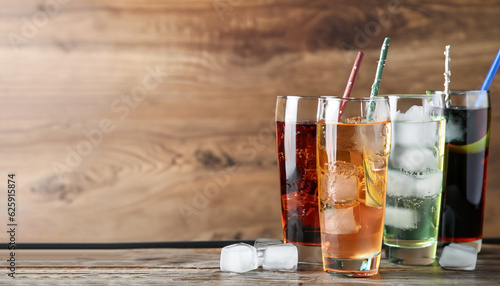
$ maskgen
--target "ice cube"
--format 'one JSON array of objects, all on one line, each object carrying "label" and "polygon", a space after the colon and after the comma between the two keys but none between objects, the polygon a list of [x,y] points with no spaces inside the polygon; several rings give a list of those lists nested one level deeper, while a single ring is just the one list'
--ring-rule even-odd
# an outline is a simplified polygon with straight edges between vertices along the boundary
[{"label": "ice cube", "polygon": [[[386,134],[385,126],[379,126],[374,126],[374,128],[365,129],[361,128],[356,130],[352,136],[345,136],[346,138],[344,139],[348,146],[353,146],[350,147],[352,151],[351,162],[356,163],[356,158],[359,151],[363,150],[363,152],[366,150],[372,153],[377,153],[383,150],[384,146],[387,142],[383,138]],[[381,139],[374,140],[374,138],[379,138]]]},{"label": "ice cube", "polygon": [[331,234],[347,234],[354,233],[358,232],[361,226],[357,222],[354,213],[354,208],[347,208],[341,209],[331,208],[329,209],[325,209],[323,215],[324,225],[323,223],[324,229],[321,231]]},{"label": "ice cube", "polygon": [[339,161],[330,166],[327,174],[322,175],[321,179],[322,195],[321,199],[325,202],[332,205],[336,203],[348,203],[352,204],[358,201],[358,185],[363,177],[363,172],[355,165],[350,163]]},{"label": "ice cube", "polygon": [[390,163],[393,168],[402,170],[408,172],[420,172],[431,169],[435,169],[439,166],[438,157],[431,149],[425,148],[396,148],[391,154],[390,159],[391,163]]},{"label": "ice cube", "polygon": [[323,200],[328,203],[333,204],[336,202],[344,202],[354,200],[358,198],[358,182],[356,177],[351,176],[347,176],[339,174],[332,174],[328,175],[324,175],[322,179],[322,187]]},{"label": "ice cube", "polygon": [[262,238],[257,238],[254,243],[254,247],[255,247],[257,251],[258,261],[258,265],[261,267],[264,259],[264,255],[265,251],[269,246],[282,244],[284,243],[280,240],[276,239]]},{"label": "ice cube", "polygon": [[[373,115],[372,113],[373,121],[378,122],[384,121],[387,120],[387,114],[391,113],[390,112],[389,107],[387,104],[383,104],[380,103],[376,104],[375,103],[375,107],[373,110]],[[367,111],[369,115],[369,109],[373,108],[373,104],[369,104],[366,108],[367,108],[366,113]]]},{"label": "ice cube", "polygon": [[283,242],[282,240],[266,238],[257,238],[254,243],[254,247],[258,249],[261,248],[266,248],[267,246],[279,244],[283,244]]},{"label": "ice cube", "polygon": [[291,243],[282,244],[270,245],[265,249],[263,262],[261,267],[265,270],[292,271],[294,271],[297,269],[298,259],[298,251],[296,246]]},{"label": "ice cube", "polygon": [[415,188],[416,192],[416,196],[421,197],[432,196],[436,196],[441,193],[442,187],[443,173],[440,171],[436,171],[431,173],[424,173],[418,176],[418,180],[416,180]]},{"label": "ice cube", "polygon": [[452,243],[449,245],[444,247],[443,251],[439,260],[439,264],[445,269],[458,270],[474,270],[476,266],[477,258],[477,251],[474,247],[466,245]]},{"label": "ice cube", "polygon": [[400,171],[388,169],[387,188],[387,195],[397,197],[405,197],[412,196],[415,192],[416,179],[407,174]]},{"label": "ice cube", "polygon": [[222,248],[221,252],[220,261],[220,267],[221,271],[237,272],[240,273],[250,271],[258,268],[258,261],[256,248],[248,244],[242,243],[237,243]]},{"label": "ice cube", "polygon": [[425,114],[423,106],[414,105],[404,113],[401,113],[399,110],[396,115],[396,120],[400,121],[421,122],[430,121],[429,116],[428,114]]},{"label": "ice cube", "polygon": [[463,141],[463,138],[465,134],[465,129],[461,126],[460,122],[452,119],[453,120],[448,121],[446,125],[446,142],[457,141]]},{"label": "ice cube", "polygon": [[386,225],[401,229],[414,229],[417,227],[418,217],[416,211],[411,209],[402,208],[398,208],[390,206],[386,206],[385,215],[385,225]]},{"label": "ice cube", "polygon": [[401,145],[404,146],[415,146],[431,148],[435,146],[438,140],[438,132],[439,122],[399,122],[395,121],[393,125],[393,146]]}]

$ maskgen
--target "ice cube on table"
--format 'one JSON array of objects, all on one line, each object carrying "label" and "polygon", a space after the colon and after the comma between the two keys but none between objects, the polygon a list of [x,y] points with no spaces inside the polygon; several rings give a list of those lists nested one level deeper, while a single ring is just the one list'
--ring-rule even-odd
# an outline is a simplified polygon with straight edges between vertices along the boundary
[{"label": "ice cube on table", "polygon": [[439,260],[439,264],[445,269],[456,270],[474,270],[476,266],[478,252],[474,247],[466,245],[454,243],[452,243],[449,245],[444,247],[443,251]]},{"label": "ice cube on table", "polygon": [[282,240],[266,238],[257,238],[254,243],[254,247],[258,248],[257,249],[261,248],[265,248],[271,245],[282,244],[283,244],[283,242]]},{"label": "ice cube on table", "polygon": [[258,261],[258,265],[261,267],[264,259],[264,255],[265,251],[269,246],[274,245],[280,245],[284,243],[280,240],[276,239],[262,238],[257,238],[254,243],[254,247],[255,247],[257,251]]},{"label": "ice cube on table", "polygon": [[298,251],[296,246],[291,243],[282,244],[270,245],[265,249],[264,253],[264,257],[262,267],[265,270],[290,271],[296,271],[298,262]]},{"label": "ice cube on table", "polygon": [[324,224],[324,229],[321,231],[331,234],[346,234],[355,233],[359,230],[361,226],[357,222],[354,213],[354,208],[350,208],[340,209],[333,208],[329,209],[325,209],[323,214]]},{"label": "ice cube on table", "polygon": [[220,267],[221,271],[236,272],[240,273],[250,271],[258,268],[258,263],[257,252],[255,247],[248,244],[242,243],[237,243],[222,248],[221,252],[220,261]]},{"label": "ice cube on table", "polygon": [[401,229],[414,229],[417,227],[418,217],[416,211],[411,209],[399,208],[394,207],[390,206],[386,206],[385,215],[385,225],[386,225]]}]

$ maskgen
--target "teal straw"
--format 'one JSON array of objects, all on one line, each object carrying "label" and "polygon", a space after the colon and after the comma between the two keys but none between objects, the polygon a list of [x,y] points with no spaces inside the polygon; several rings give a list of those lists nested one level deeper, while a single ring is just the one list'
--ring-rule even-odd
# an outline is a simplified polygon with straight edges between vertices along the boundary
[{"label": "teal straw", "polygon": [[374,97],[378,96],[380,87],[380,85],[387,56],[388,48],[389,48],[390,38],[386,37],[381,48],[381,51],[374,82],[372,86],[370,97]]},{"label": "teal straw", "polygon": [[[385,67],[385,64],[390,41],[390,38],[386,37],[381,48],[380,57],[378,63],[377,69],[374,82],[372,86],[370,97],[372,98],[378,96],[384,67]],[[367,118],[368,122],[372,122],[373,120],[373,115],[372,114],[375,108],[375,104],[372,100],[368,109]]]}]

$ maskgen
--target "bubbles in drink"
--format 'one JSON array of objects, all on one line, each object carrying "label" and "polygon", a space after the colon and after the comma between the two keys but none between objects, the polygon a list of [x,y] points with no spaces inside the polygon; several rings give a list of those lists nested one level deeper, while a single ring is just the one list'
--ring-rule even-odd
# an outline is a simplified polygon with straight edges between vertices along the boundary
[{"label": "bubbles in drink", "polygon": [[442,186],[442,171],[437,170],[420,174],[416,174],[409,172],[404,172],[396,170],[388,170],[388,179],[389,183],[387,189],[388,196],[403,198],[413,197],[424,198],[430,196],[436,196],[441,194]]},{"label": "bubbles in drink", "polygon": [[430,197],[428,196],[434,197],[440,195],[442,191],[443,173],[439,170],[435,170],[434,172],[430,172],[417,176],[415,184],[415,189],[416,197]]},{"label": "bubbles in drink", "polygon": [[278,148],[278,165],[280,173],[282,220],[285,242],[291,242],[303,245],[320,245],[320,231],[318,211],[317,186],[316,157],[316,126],[315,122],[307,123],[282,122],[278,121],[277,126]]}]

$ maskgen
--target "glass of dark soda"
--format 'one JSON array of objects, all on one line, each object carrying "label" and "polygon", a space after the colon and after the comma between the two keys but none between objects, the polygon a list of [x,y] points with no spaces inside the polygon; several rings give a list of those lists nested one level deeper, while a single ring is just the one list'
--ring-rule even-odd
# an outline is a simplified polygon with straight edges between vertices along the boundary
[{"label": "glass of dark soda", "polygon": [[484,90],[470,90],[466,91],[451,91],[447,96],[442,92],[435,92],[441,94],[445,99],[446,134],[445,165],[446,170],[439,232],[439,241],[446,243],[452,242],[469,244],[480,251],[482,242],[482,237],[488,160],[491,112],[489,92]]},{"label": "glass of dark soda", "polygon": [[316,120],[319,97],[278,96],[276,107],[276,116],[278,163],[280,179],[281,195],[281,210],[284,239],[284,243],[293,243],[297,246],[299,253],[299,262],[321,262],[321,242],[317,195],[318,191],[316,160]]}]

